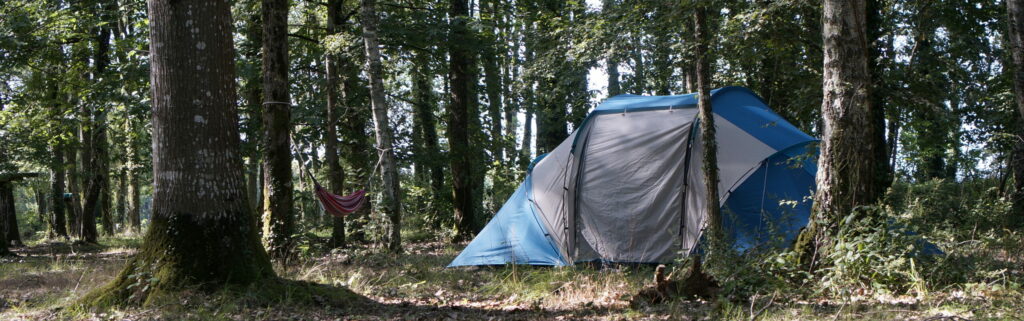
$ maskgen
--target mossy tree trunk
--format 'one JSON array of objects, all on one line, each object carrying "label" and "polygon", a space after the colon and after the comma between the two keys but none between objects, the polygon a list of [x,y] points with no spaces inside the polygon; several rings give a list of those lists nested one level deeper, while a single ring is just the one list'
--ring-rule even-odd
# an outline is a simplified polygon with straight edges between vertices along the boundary
[{"label": "mossy tree trunk", "polygon": [[[706,222],[705,232],[709,237],[710,244],[715,245],[723,240],[719,193],[718,192],[719,179],[718,170],[716,130],[711,102],[710,84],[711,80],[708,48],[710,39],[706,17],[707,8],[699,5],[694,11],[695,41],[696,39],[695,55],[697,59],[696,70],[696,80],[698,92],[699,125],[701,136],[703,155],[702,171],[704,175],[704,182],[706,193]],[[725,250],[712,248],[711,250]]]},{"label": "mossy tree trunk", "polygon": [[289,0],[263,0],[261,9],[263,26],[262,44],[263,48],[262,65],[264,102],[262,107],[263,113],[263,163],[265,167],[264,191],[263,238],[269,253],[276,258],[285,258],[290,250],[292,233],[294,228],[294,210],[290,132],[291,105],[288,90],[288,47],[287,30]]},{"label": "mossy tree trunk", "polygon": [[256,223],[246,197],[236,103],[234,52],[232,41],[231,1],[180,0],[176,1],[149,0],[151,77],[154,97],[152,123],[154,185],[152,220],[138,253],[109,285],[93,292],[84,298],[85,303],[100,306],[115,304],[144,303],[169,292],[188,287],[214,290],[226,285],[243,285],[274,277],[269,258],[259,242]]},{"label": "mossy tree trunk", "polygon": [[803,262],[813,267],[815,259],[812,254],[824,255],[837,228],[837,223],[857,206],[873,204],[879,198],[878,167],[875,149],[885,147],[877,145],[881,140],[875,136],[884,134],[871,122],[876,120],[873,113],[870,95],[871,79],[867,61],[868,53],[866,33],[866,0],[825,0],[823,7],[824,70],[823,74],[822,135],[816,180],[817,190],[814,199],[813,214],[814,218],[798,241],[797,250],[802,252]]},{"label": "mossy tree trunk", "polygon": [[381,178],[383,182],[382,201],[382,210],[390,222],[388,241],[388,247],[390,251],[397,253],[402,251],[401,240],[401,194],[397,166],[394,155],[392,134],[390,125],[383,81],[384,72],[382,67],[377,30],[378,26],[378,20],[375,0],[362,0],[361,7],[361,20],[366,57],[366,70],[370,83],[370,96],[372,105],[374,128],[381,168]]}]

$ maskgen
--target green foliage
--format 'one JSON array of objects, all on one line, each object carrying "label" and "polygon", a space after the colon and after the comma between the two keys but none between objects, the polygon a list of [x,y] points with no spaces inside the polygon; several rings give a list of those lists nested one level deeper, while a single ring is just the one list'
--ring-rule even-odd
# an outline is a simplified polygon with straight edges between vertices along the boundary
[{"label": "green foliage", "polygon": [[822,278],[819,285],[821,289],[837,297],[849,297],[857,295],[903,293],[914,291],[920,293],[926,291],[924,280],[921,273],[922,262],[930,263],[928,255],[922,248],[928,245],[927,241],[890,217],[883,211],[875,207],[860,207],[839,222],[839,231],[834,236],[834,241],[823,259],[826,265],[822,272]]},{"label": "green foliage", "polygon": [[971,179],[958,182],[947,179],[934,179],[918,183],[895,182],[886,195],[885,202],[889,212],[899,214],[901,218],[908,219],[926,231],[957,231],[958,235],[971,237],[980,231],[988,231],[994,229],[1000,229],[1011,220],[1011,202],[1005,195],[1001,195],[995,179]]}]

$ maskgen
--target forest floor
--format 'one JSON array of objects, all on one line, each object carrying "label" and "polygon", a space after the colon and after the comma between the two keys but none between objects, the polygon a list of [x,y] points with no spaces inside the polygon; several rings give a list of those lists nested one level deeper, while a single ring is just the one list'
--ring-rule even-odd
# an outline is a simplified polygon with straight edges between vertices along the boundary
[{"label": "forest floor", "polygon": [[339,289],[347,288],[368,298],[365,302],[339,305],[296,304],[287,300],[269,303],[237,294],[186,292],[176,299],[147,307],[96,313],[65,308],[79,297],[111,280],[139,245],[139,239],[131,237],[102,238],[99,246],[76,246],[65,243],[36,241],[15,250],[21,257],[0,259],[0,320],[73,319],[112,320],[186,319],[203,320],[317,320],[353,319],[458,320],[576,320],[581,319],[614,320],[648,319],[653,320],[791,320],[1019,320],[1024,319],[1024,299],[1016,292],[983,291],[971,294],[958,290],[913,297],[853,300],[777,300],[768,297],[752,298],[746,302],[676,300],[654,305],[630,305],[629,298],[650,283],[653,268],[648,266],[597,269],[589,267],[549,268],[515,266],[467,269],[444,268],[464,245],[438,242],[425,242],[407,245],[405,254],[394,255],[367,248],[348,249],[312,256],[276,266],[278,274],[287,279],[310,281]]}]

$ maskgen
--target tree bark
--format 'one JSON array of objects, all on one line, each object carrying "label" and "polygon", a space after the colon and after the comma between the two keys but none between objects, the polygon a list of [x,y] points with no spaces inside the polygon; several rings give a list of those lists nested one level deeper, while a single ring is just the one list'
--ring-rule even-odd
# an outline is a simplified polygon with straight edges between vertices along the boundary
[{"label": "tree bark", "polygon": [[718,189],[719,181],[718,169],[716,129],[711,102],[710,84],[711,80],[711,69],[708,57],[708,52],[710,37],[707,28],[706,14],[707,8],[702,6],[694,9],[694,18],[696,47],[695,55],[697,59],[696,70],[696,81],[698,90],[699,128],[700,128],[703,153],[703,161],[702,168],[706,193],[706,216],[707,222],[705,230],[712,245],[712,250],[722,250],[714,248],[717,243],[724,241],[722,226]]},{"label": "tree bark", "polygon": [[[109,197],[108,182],[109,161],[106,125],[107,112],[97,101],[83,103],[86,113],[87,121],[83,130],[83,136],[87,151],[82,161],[87,174],[85,203],[83,211],[80,239],[88,243],[97,243],[98,234],[96,228],[96,220],[98,216],[102,221],[106,235],[114,234],[110,220],[108,201],[104,197]],[[107,24],[97,27],[96,44],[93,55],[94,71],[93,80],[102,85],[105,80],[106,70],[110,62],[110,51],[111,25]],[[112,14],[116,9],[116,5],[109,0],[101,2],[99,15],[101,21],[109,21]]]},{"label": "tree bark", "polygon": [[455,228],[456,234],[454,241],[460,241],[469,238],[475,230],[476,205],[473,201],[474,188],[473,183],[472,162],[474,149],[470,145],[471,126],[469,117],[477,117],[470,113],[470,100],[476,98],[471,95],[472,77],[470,70],[473,63],[472,54],[467,46],[472,37],[467,27],[469,16],[469,9],[467,0],[451,0],[449,9],[450,29],[448,45],[450,59],[449,64],[450,100],[448,106],[448,123],[447,134],[450,147],[449,159],[452,178]]},{"label": "tree bark", "polygon": [[65,216],[65,209],[66,205],[64,200],[65,186],[65,180],[64,151],[55,145],[52,149],[53,160],[50,165],[51,179],[51,195],[52,203],[51,224],[54,234],[59,237],[68,238],[66,217]]},{"label": "tree bark", "polygon": [[41,186],[33,187],[37,208],[37,213],[39,218],[46,226],[46,231],[47,235],[46,238],[51,239],[55,237],[55,233],[52,220],[49,216],[49,209],[46,190]]},{"label": "tree bark", "polygon": [[135,170],[130,170],[129,203],[128,213],[127,215],[131,231],[136,233],[140,232],[141,224],[141,207],[140,174]]},{"label": "tree bark", "polygon": [[[618,50],[616,41],[611,41],[608,56],[606,59],[606,70],[608,77],[607,97],[609,98],[619,95],[623,93],[621,88],[620,81],[619,63]],[[607,15],[613,14],[617,2],[613,0],[603,0],[602,11]]]},{"label": "tree bark", "polygon": [[[87,295],[82,301],[100,306],[146,303],[150,297],[162,297],[167,292],[196,287],[205,290],[216,290],[227,284],[244,285],[274,276],[274,271],[256,233],[257,226],[246,198],[236,103],[234,52],[232,41],[231,6],[228,0],[211,1],[185,0],[171,1],[149,0],[151,78],[154,97],[152,123],[154,186],[152,220],[139,252],[109,285]],[[145,290],[132,285],[147,284]]]},{"label": "tree bark", "polygon": [[263,107],[263,137],[265,176],[263,188],[264,193],[263,234],[264,242],[271,256],[280,259],[285,258],[291,249],[291,237],[294,227],[294,210],[290,129],[291,110],[289,93],[287,28],[289,0],[262,0],[261,17],[263,24],[262,46],[263,50],[262,60],[263,88],[264,97]]},{"label": "tree bark", "polygon": [[1014,92],[1019,115],[1018,122],[1018,128],[1016,132],[1016,144],[1011,156],[1011,164],[1014,174],[1013,212],[1012,216],[1016,219],[1016,226],[1024,226],[1024,126],[1019,125],[1024,118],[1024,0],[1006,0],[1008,16],[1010,50],[1013,63]]},{"label": "tree bark", "polygon": [[421,176],[422,180],[429,181],[429,187],[431,191],[431,202],[429,210],[435,217],[439,214],[440,204],[447,202],[444,193],[444,162],[438,146],[437,122],[435,118],[436,104],[429,65],[429,54],[418,52],[414,59],[414,68],[412,78],[413,109],[414,127],[418,137],[418,142],[414,148],[417,157],[417,175]]},{"label": "tree bark", "polygon": [[375,136],[380,157],[381,171],[381,176],[383,183],[382,204],[384,213],[390,220],[390,231],[388,239],[388,247],[390,251],[397,253],[402,252],[401,241],[401,195],[399,179],[394,154],[391,130],[388,115],[388,106],[386,102],[383,80],[384,72],[381,63],[380,51],[377,31],[378,19],[375,7],[376,0],[362,0],[361,11],[364,44],[367,58],[366,71],[370,81],[370,94],[372,106]]},{"label": "tree bark", "polygon": [[876,136],[884,134],[871,122],[875,121],[870,95],[871,79],[867,63],[868,51],[866,35],[866,6],[864,0],[825,0],[823,8],[824,70],[823,78],[822,137],[816,180],[817,189],[814,199],[814,218],[805,232],[814,237],[813,247],[808,247],[806,236],[798,241],[798,248],[813,266],[813,258],[807,257],[809,253],[823,253],[837,229],[837,222],[850,213],[856,206],[873,204],[879,198],[878,165],[873,157],[881,140]]},{"label": "tree bark", "polygon": [[126,170],[122,170],[118,178],[118,191],[116,207],[117,216],[116,220],[118,224],[123,226],[126,220],[127,214],[128,181],[128,176]]},{"label": "tree bark", "polygon": [[875,162],[876,175],[875,182],[876,186],[871,189],[877,193],[876,198],[881,198],[892,183],[893,177],[893,169],[889,165],[889,149],[886,138],[886,97],[889,93],[888,77],[884,77],[884,65],[882,65],[884,48],[881,43],[884,39],[887,27],[883,18],[883,10],[884,0],[867,0],[866,4],[868,16],[866,16],[868,44],[868,66],[871,79],[870,98],[871,109],[870,120],[873,144],[878,147],[873,149],[872,162]]},{"label": "tree bark", "polygon": [[[331,192],[340,195],[344,193],[344,185],[345,173],[339,161],[338,132],[338,123],[341,110],[340,105],[341,86],[339,74],[339,58],[339,53],[328,52],[326,56],[326,74],[327,86],[326,95],[327,103],[326,107],[325,154],[328,188]],[[328,0],[327,17],[328,33],[336,35],[341,32],[341,27],[344,22],[343,0]],[[332,230],[330,242],[331,247],[346,247],[345,230],[345,217],[332,217],[331,222]]]},{"label": "tree bark", "polygon": [[67,172],[68,179],[67,188],[72,195],[64,200],[67,206],[69,236],[77,238],[80,237],[83,207],[80,200],[81,186],[81,177],[80,173],[81,167],[79,166],[76,148],[68,148],[65,150],[67,157],[67,163],[72,167]]},{"label": "tree bark", "polygon": [[480,3],[482,15],[485,8],[489,11],[488,23],[484,26],[482,52],[480,54],[484,71],[484,81],[486,89],[486,95],[488,103],[487,110],[490,123],[488,127],[490,139],[489,147],[492,159],[498,161],[504,159],[504,141],[502,137],[502,112],[503,108],[501,94],[503,86],[499,65],[501,57],[498,52],[497,26],[495,24],[498,17],[498,7],[500,0],[488,0]]},{"label": "tree bark", "polygon": [[9,181],[0,182],[0,221],[3,225],[3,240],[6,246],[10,246],[19,247],[24,245],[21,238],[16,215],[16,210],[14,194],[14,185]]},{"label": "tree bark", "polygon": [[[13,185],[9,182],[0,182],[0,242],[0,256],[10,256],[15,255],[9,249],[12,240],[10,236],[12,232],[16,235],[18,234],[15,216],[15,208],[13,192]],[[13,220],[14,225],[10,225]]]},{"label": "tree bark", "polygon": [[[359,77],[360,67],[353,61],[346,59],[341,61],[339,73],[343,78],[341,82],[343,87],[341,99],[344,105],[344,111],[340,120],[341,158],[348,182],[367,189],[371,173],[376,162],[374,150],[369,142],[367,129],[372,113],[371,103],[367,101],[368,90]],[[371,211],[371,206],[364,206],[363,208],[351,214],[346,217],[346,241],[350,243],[366,241],[365,227]],[[366,202],[370,203],[371,194]]]}]

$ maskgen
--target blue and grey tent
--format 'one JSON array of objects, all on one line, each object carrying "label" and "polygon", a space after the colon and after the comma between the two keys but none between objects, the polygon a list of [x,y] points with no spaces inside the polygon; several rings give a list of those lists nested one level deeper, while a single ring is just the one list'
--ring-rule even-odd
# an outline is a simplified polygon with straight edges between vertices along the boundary
[{"label": "blue and grey tent", "polygon": [[[449,266],[520,264],[561,266],[590,261],[643,263],[668,262],[696,251],[705,222],[705,188],[702,175],[702,146],[697,128],[696,94],[670,96],[620,95],[607,100],[593,110],[576,130],[553,151],[534,160],[525,179],[492,220]],[[815,140],[770,110],[761,98],[744,87],[728,87],[711,91],[718,147],[719,184],[724,226],[738,250],[791,241],[807,223],[810,212],[810,197],[815,187]]]}]

